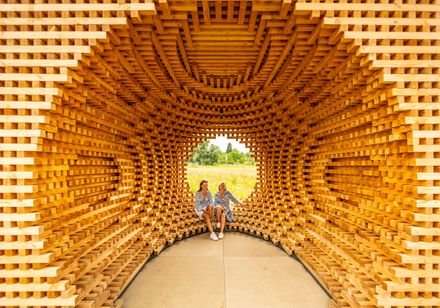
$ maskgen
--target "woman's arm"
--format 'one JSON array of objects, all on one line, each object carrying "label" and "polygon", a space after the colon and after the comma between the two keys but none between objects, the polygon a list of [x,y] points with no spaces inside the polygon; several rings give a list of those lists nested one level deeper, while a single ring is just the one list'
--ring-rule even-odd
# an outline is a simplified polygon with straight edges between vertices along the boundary
[{"label": "woman's arm", "polygon": [[200,192],[197,192],[195,198],[195,210],[196,212],[200,212],[202,210],[202,206],[201,201],[202,201],[201,194]]},{"label": "woman's arm", "polygon": [[220,200],[218,192],[215,192],[214,197],[214,206],[221,205],[220,202]]},{"label": "woman's arm", "polygon": [[236,205],[240,203],[239,200],[238,200],[232,195],[233,194],[228,191],[229,192],[229,196],[230,200],[232,200]]},{"label": "woman's arm", "polygon": [[214,202],[213,201],[212,196],[209,190],[208,191],[208,205],[210,205],[214,206]]}]

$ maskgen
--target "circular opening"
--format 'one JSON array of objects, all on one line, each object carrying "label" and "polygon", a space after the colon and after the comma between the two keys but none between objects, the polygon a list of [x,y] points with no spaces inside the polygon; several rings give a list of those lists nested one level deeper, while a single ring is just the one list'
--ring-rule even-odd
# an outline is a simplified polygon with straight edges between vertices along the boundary
[{"label": "circular opening", "polygon": [[190,157],[187,164],[187,176],[191,192],[194,193],[199,189],[199,185],[202,180],[207,180],[209,184],[209,189],[213,195],[218,190],[218,186],[221,182],[225,182],[229,191],[240,201],[244,201],[252,192],[256,183],[257,168],[253,156],[245,146],[234,139],[229,139],[223,136],[218,136],[214,139],[208,140],[198,145]]}]

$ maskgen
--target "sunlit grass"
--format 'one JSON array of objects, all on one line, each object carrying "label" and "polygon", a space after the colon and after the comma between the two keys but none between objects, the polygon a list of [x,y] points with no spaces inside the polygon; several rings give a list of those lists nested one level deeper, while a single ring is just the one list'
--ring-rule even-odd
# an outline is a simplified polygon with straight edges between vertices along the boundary
[{"label": "sunlit grass", "polygon": [[208,180],[209,188],[213,196],[218,189],[218,184],[221,182],[225,182],[230,192],[238,199],[242,201],[250,195],[255,185],[257,169],[255,165],[227,165],[205,166],[194,165],[190,164],[187,169],[188,171],[188,178],[191,190],[194,194],[198,190],[199,184],[202,180]]}]

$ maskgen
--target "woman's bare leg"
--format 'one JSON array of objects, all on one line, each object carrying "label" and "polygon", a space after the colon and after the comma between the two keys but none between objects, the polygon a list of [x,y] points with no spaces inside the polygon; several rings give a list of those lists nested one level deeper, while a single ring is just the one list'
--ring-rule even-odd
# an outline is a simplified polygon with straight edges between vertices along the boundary
[{"label": "woman's bare leg", "polygon": [[207,209],[210,219],[212,219],[214,215],[214,210],[213,205],[212,207],[211,205],[207,207]]},{"label": "woman's bare leg", "polygon": [[210,232],[211,234],[213,231],[213,227],[211,221],[211,216],[210,216],[208,211],[204,211],[202,215],[202,216],[204,220],[207,225]]},{"label": "woman's bare leg", "polygon": [[224,231],[225,226],[226,222],[226,216],[224,212],[221,216],[221,231],[219,232],[223,233]]},{"label": "woman's bare leg", "polygon": [[222,208],[223,207],[217,207],[216,210],[217,218],[217,222],[221,223],[219,222],[221,222]]}]

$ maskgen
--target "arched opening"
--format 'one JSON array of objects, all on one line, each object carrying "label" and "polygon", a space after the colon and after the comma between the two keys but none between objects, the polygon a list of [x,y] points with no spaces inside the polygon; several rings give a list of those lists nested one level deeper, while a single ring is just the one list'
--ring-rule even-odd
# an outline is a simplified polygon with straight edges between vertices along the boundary
[{"label": "arched opening", "polygon": [[197,146],[190,156],[188,162],[186,171],[191,193],[195,194],[199,187],[200,180],[208,180],[212,194],[217,191],[218,186],[222,181],[226,184],[229,191],[240,201],[245,201],[251,194],[255,188],[257,172],[257,165],[253,156],[245,145],[238,142],[237,140],[228,138],[225,136],[216,136],[215,138],[207,140]]}]

